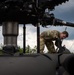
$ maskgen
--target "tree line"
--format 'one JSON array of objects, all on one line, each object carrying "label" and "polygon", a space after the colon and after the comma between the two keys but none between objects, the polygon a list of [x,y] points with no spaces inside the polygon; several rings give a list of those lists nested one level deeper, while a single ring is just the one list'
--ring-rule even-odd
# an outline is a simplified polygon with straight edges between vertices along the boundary
[{"label": "tree line", "polygon": [[[27,45],[25,49],[25,53],[37,53],[37,46],[35,46],[32,48],[31,49],[30,45]],[[22,53],[23,53],[23,47],[22,49],[19,45],[18,50],[17,52]],[[4,54],[3,53],[3,50],[2,52],[3,49],[2,50],[3,47],[2,45],[0,48],[0,55]]]},{"label": "tree line", "polygon": [[[34,46],[34,48],[31,48],[30,45],[27,45],[25,49],[26,49],[25,52],[26,53],[37,53],[37,46]],[[23,48],[20,47],[19,50],[20,53],[23,53]]]}]

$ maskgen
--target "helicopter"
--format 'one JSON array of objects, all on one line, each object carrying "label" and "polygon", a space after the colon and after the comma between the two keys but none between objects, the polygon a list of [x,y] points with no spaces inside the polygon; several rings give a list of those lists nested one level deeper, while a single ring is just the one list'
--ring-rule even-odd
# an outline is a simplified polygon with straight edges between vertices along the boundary
[{"label": "helicopter", "polygon": [[[56,54],[40,54],[39,45],[40,41],[39,43],[39,37],[38,39],[40,30],[39,24],[41,24],[43,28],[44,27],[45,27],[50,24],[51,25],[53,24],[55,26],[59,26],[59,25],[63,26],[64,25],[73,27],[74,23],[67,22],[56,18],[55,19],[54,14],[46,13],[45,14],[45,9],[47,8],[51,11],[56,8],[54,7],[57,6],[62,3],[70,0],[0,0],[0,24],[1,24],[3,28],[4,44],[3,50],[6,54],[0,56],[0,68],[1,66],[0,73],[2,75],[59,75],[62,73],[58,73],[63,70],[62,75],[73,75],[74,73],[74,54],[68,53],[69,54],[64,54],[63,51],[68,50],[66,49],[60,45],[59,50],[59,52]],[[25,24],[29,24],[30,22],[32,25],[37,27],[37,53],[35,54],[25,54]],[[24,51],[23,49],[23,54],[21,55],[15,55],[15,53],[16,53],[18,49],[17,44],[18,28],[18,24],[24,24],[24,29],[23,27],[24,35],[23,33],[24,38],[23,47]],[[60,70],[62,66],[62,68],[64,69]],[[61,49],[62,52],[60,52]]]}]

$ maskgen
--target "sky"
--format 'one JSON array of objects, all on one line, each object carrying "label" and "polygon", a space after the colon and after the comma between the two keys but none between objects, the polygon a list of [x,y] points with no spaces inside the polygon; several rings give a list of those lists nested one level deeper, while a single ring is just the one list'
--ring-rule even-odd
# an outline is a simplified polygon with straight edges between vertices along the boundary
[{"label": "sky", "polygon": [[[54,10],[49,13],[54,13],[55,17],[59,19],[63,19],[62,20],[74,23],[74,0],[69,0],[68,2],[64,3],[62,3],[62,5],[57,6],[56,5],[55,10]],[[46,30],[57,30],[61,32],[62,31],[64,31],[66,27],[67,27],[67,31],[69,32],[69,37],[67,39],[63,40],[63,44],[61,45],[65,45],[67,49],[68,49],[72,52],[74,52],[74,28],[73,27],[64,26],[50,26],[49,24],[48,28],[43,28],[45,27],[40,26],[40,33]],[[26,24],[26,46],[29,45],[33,48],[36,44],[37,46],[37,41],[35,40],[37,40],[36,36],[37,38],[36,28],[37,27],[35,27],[31,24]],[[23,47],[23,26],[21,23],[19,26],[19,32],[18,41],[17,42],[18,46]],[[0,25],[0,45],[4,44],[3,43],[2,28]],[[44,51],[47,52],[48,51],[46,47],[45,47]]]}]

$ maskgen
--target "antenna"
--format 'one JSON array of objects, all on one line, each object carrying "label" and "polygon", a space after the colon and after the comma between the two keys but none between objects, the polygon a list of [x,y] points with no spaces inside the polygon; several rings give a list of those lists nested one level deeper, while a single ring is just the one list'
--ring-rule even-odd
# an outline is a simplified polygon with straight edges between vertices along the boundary
[{"label": "antenna", "polygon": [[67,27],[65,27],[65,32],[67,29]]}]

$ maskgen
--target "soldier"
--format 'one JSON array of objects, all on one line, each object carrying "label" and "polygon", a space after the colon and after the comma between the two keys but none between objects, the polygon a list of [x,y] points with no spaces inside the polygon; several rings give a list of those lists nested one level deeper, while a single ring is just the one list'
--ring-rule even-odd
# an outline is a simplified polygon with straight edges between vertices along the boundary
[{"label": "soldier", "polygon": [[48,48],[49,53],[56,53],[57,52],[54,47],[53,41],[57,41],[55,40],[60,39],[62,40],[68,37],[68,35],[69,35],[67,31],[60,32],[56,30],[51,30],[53,31],[48,30],[43,32],[42,32],[40,36],[40,53],[43,53],[43,51],[46,44],[47,50]]}]

